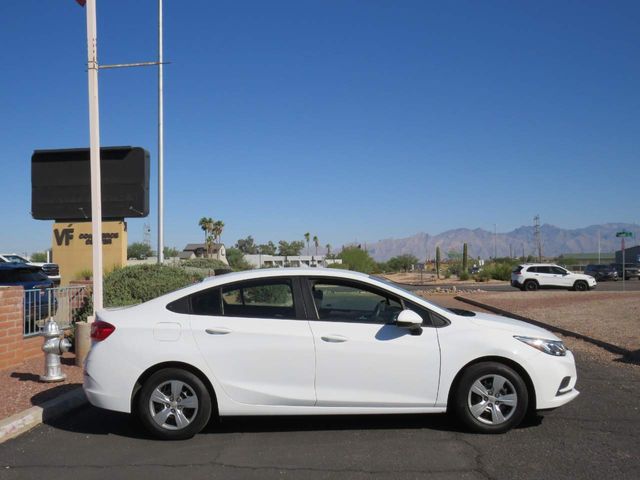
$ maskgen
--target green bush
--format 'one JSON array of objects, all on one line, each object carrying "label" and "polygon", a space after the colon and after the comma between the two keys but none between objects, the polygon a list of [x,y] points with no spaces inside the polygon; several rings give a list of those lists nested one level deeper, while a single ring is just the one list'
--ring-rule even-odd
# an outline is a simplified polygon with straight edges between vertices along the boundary
[{"label": "green bush", "polygon": [[458,275],[459,280],[464,281],[469,280],[470,276],[470,275],[468,272],[464,271]]},{"label": "green bush", "polygon": [[484,269],[477,274],[476,273],[475,280],[478,282],[485,282],[490,280],[491,278],[491,274],[488,270]]},{"label": "green bush", "polygon": [[447,269],[444,273],[444,277],[445,279],[449,279],[451,276],[451,272],[448,270]]},{"label": "green bush", "polygon": [[240,249],[234,248],[229,248],[226,250],[226,254],[229,265],[234,271],[238,271],[249,270],[254,267],[244,259],[244,255]]},{"label": "green bush", "polygon": [[[187,272],[184,268],[153,264],[155,265],[138,265],[121,268],[111,271],[104,276],[103,286],[104,294],[104,307],[128,306],[144,302],[202,280],[203,275]],[[89,294],[82,307],[74,315],[74,321],[85,321],[93,309],[92,298]]]},{"label": "green bush", "polygon": [[505,281],[510,280],[511,276],[512,265],[508,263],[493,263],[485,266],[484,271],[487,271],[492,279]]},{"label": "green bush", "polygon": [[376,268],[376,264],[372,257],[368,253],[368,252],[358,247],[347,247],[342,250],[338,256],[343,262],[342,268],[369,274],[373,272]]},{"label": "green bush", "polygon": [[207,258],[195,258],[182,261],[181,264],[184,267],[188,267],[208,269],[219,269],[228,268],[230,267],[220,260]]},{"label": "green bush", "polygon": [[341,269],[350,270],[349,265],[344,262],[342,263],[334,263],[327,265],[327,268]]}]

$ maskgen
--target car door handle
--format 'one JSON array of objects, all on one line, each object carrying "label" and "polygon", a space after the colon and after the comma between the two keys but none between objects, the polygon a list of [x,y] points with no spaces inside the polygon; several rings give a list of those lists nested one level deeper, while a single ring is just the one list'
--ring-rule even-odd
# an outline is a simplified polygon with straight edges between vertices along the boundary
[{"label": "car door handle", "polygon": [[348,339],[346,337],[338,335],[325,335],[327,336],[322,336],[321,339],[326,342],[333,343],[339,343],[346,342]]},{"label": "car door handle", "polygon": [[232,330],[224,327],[216,327],[214,328],[209,328],[205,330],[207,334],[216,335],[225,335],[231,333]]}]

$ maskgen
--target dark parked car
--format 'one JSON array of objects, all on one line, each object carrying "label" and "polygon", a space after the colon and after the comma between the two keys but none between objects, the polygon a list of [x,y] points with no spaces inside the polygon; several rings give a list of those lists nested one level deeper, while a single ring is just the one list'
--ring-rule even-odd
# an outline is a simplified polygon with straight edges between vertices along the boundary
[{"label": "dark parked car", "polygon": [[619,277],[616,268],[610,265],[598,264],[589,264],[585,269],[584,273],[593,277],[598,281],[602,281],[611,280],[617,281]]},{"label": "dark parked car", "polygon": [[[640,265],[634,264],[626,263],[624,269],[624,276],[625,280],[629,280],[633,278],[637,278],[640,279]],[[611,267],[616,269],[619,278],[622,278],[623,274],[623,265],[620,263],[611,264]]]},{"label": "dark parked car", "polygon": [[[24,304],[26,321],[33,322],[49,316],[49,306],[51,303],[51,314],[54,315],[57,308],[57,302],[50,289],[54,287],[53,281],[43,272],[41,268],[17,263],[4,263],[0,265],[0,286],[21,286],[25,289]],[[33,327],[28,330],[33,331]]]}]

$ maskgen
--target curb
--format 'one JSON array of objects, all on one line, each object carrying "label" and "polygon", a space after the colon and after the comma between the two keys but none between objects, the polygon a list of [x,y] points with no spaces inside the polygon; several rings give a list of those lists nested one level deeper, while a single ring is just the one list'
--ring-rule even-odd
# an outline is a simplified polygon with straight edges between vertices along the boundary
[{"label": "curb", "polygon": [[486,304],[457,295],[454,299],[489,311],[497,314],[526,322],[565,336],[576,338],[593,344],[612,353],[620,355],[626,358],[632,355],[630,351],[619,346],[559,327],[548,324],[526,317]]},{"label": "curb", "polygon": [[0,420],[0,444],[12,438],[14,438],[45,422],[52,420],[66,413],[87,403],[87,399],[82,388],[78,388],[63,394],[58,397],[43,403],[42,405],[34,406],[24,410],[7,418]]}]

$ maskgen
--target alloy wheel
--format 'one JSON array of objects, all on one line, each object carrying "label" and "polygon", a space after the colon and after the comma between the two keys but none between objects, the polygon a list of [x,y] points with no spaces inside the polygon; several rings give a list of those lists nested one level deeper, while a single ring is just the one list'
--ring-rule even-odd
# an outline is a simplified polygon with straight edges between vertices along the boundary
[{"label": "alloy wheel", "polygon": [[488,425],[499,425],[508,421],[516,411],[518,400],[517,392],[513,384],[506,378],[501,375],[495,374],[481,376],[472,384],[468,394],[468,398],[467,402],[470,413],[478,421]]},{"label": "alloy wheel", "polygon": [[149,409],[151,417],[156,424],[164,429],[173,430],[181,430],[188,426],[195,418],[198,412],[199,403],[198,398],[191,386],[179,380],[169,380],[157,386],[153,391],[149,400]]}]

